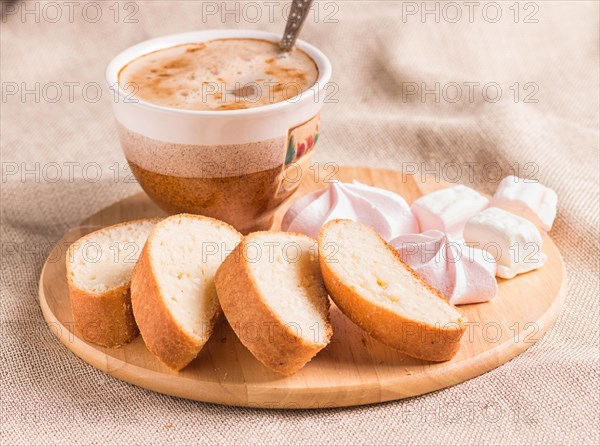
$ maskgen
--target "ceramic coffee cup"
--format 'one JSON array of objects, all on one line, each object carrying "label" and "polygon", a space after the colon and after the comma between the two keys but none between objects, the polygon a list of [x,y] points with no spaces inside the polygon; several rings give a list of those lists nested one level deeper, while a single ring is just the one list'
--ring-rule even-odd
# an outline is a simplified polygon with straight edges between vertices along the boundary
[{"label": "ceramic coffee cup", "polygon": [[331,64],[322,52],[305,42],[299,40],[296,45],[313,59],[318,69],[318,80],[311,88],[296,96],[284,101],[253,108],[221,111],[177,109],[154,104],[137,99],[126,89],[118,86],[119,71],[129,62],[145,54],[184,43],[196,43],[227,38],[241,38],[260,39],[278,42],[280,35],[248,30],[210,30],[173,35],[149,40],[126,49],[110,62],[106,74],[109,85],[117,92],[113,106],[120,140],[126,158],[138,182],[152,200],[168,213],[188,212],[217,218],[227,222],[243,233],[269,228],[272,224],[274,212],[298,187],[303,175],[307,174],[308,164],[319,135],[319,115],[325,96],[324,89],[331,76]]}]

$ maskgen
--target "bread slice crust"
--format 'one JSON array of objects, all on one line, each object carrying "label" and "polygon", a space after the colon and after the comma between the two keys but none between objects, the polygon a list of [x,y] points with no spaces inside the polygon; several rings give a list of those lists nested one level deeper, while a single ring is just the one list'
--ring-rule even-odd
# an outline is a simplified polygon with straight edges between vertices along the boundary
[{"label": "bread slice crust", "polygon": [[[330,265],[328,259],[329,254],[325,248],[327,229],[341,222],[355,222],[337,219],[329,222],[323,226],[319,234],[319,260],[325,285],[332,299],[340,310],[352,321],[372,337],[389,346],[409,356],[419,359],[438,362],[450,360],[460,348],[460,341],[466,328],[464,324],[464,315],[461,310],[455,308],[461,317],[454,323],[443,326],[435,325],[425,322],[411,319],[371,301],[337,275]],[[440,291],[435,289],[425,282],[410,266],[403,262],[398,252],[370,227],[364,227],[375,234],[381,243],[391,253],[397,262],[409,271],[413,279],[421,284],[440,299],[447,303]]]},{"label": "bread slice crust", "polygon": [[[248,235],[225,260],[218,269],[215,280],[219,301],[228,322],[242,343],[263,365],[284,376],[290,376],[299,370],[330,342],[333,333],[329,317],[329,300],[327,297],[323,343],[312,342],[298,335],[297,331],[275,314],[260,288],[252,277],[248,260],[244,253],[248,245],[252,240],[254,235],[268,232],[260,231]],[[294,233],[284,233],[288,235],[297,236],[316,241],[302,234]]]},{"label": "bread slice crust", "polygon": [[130,342],[138,336],[139,332],[133,314],[130,295],[130,283],[126,283],[118,287],[110,289],[102,293],[92,293],[79,287],[75,284],[73,268],[71,264],[74,258],[74,252],[78,243],[82,243],[86,240],[92,240],[95,235],[116,229],[120,227],[145,222],[160,222],[160,218],[129,221],[106,227],[90,233],[82,237],[71,245],[68,249],[66,259],[67,280],[70,298],[71,309],[76,328],[82,337],[88,342],[108,348],[120,347]]},{"label": "bread slice crust", "polygon": [[72,314],[78,331],[86,341],[108,348],[118,347],[127,344],[138,336],[139,332],[133,316],[131,305],[129,284],[108,291],[100,295],[94,294],[77,288],[69,277],[68,282]]},{"label": "bread slice crust", "polygon": [[[144,247],[137,263],[133,271],[131,285],[131,298],[134,316],[147,349],[172,370],[179,371],[185,367],[194,360],[213,332],[215,324],[220,314],[218,302],[214,302],[217,308],[211,319],[204,324],[204,336],[200,338],[192,336],[185,331],[174,317],[165,302],[165,297],[161,290],[150,252],[154,240],[153,236],[168,219],[168,218],[155,226]],[[213,224],[226,227],[240,236],[239,232],[229,225],[221,221],[207,217],[189,214],[179,214],[172,217],[181,217],[206,220]]]}]

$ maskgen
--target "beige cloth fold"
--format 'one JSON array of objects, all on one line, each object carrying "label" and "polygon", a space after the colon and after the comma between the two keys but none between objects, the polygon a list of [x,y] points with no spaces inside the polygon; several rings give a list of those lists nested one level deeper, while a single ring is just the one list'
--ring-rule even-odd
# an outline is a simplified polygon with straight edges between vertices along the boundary
[{"label": "beige cloth fold", "polygon": [[[356,408],[301,411],[283,411],[231,408],[188,401],[153,393],[119,381],[94,369],[69,352],[47,329],[38,304],[37,283],[41,267],[53,241],[88,215],[140,189],[127,176],[110,109],[111,93],[104,86],[103,68],[116,52],[146,38],[187,30],[221,27],[283,30],[282,4],[274,5],[273,21],[267,4],[257,3],[261,17],[233,2],[156,1],[100,2],[101,18],[92,2],[27,2],[11,8],[0,26],[2,91],[1,114],[2,181],[0,185],[2,253],[1,278],[1,443],[6,444],[63,443],[178,443],[481,444],[599,444],[599,167],[599,10],[597,2],[533,2],[518,4],[519,16],[515,24],[515,2],[479,2],[470,20],[468,6],[456,1],[462,15],[456,23],[456,6],[438,3],[380,1],[316,2],[319,17],[310,16],[302,37],[321,48],[332,60],[337,89],[324,108],[317,160],[429,172],[492,192],[501,176],[513,173],[536,177],[559,193],[559,214],[551,234],[565,257],[570,283],[567,300],[555,327],[529,350],[496,370],[457,386],[408,400]],[[440,11],[439,24],[433,12],[422,17],[423,8]],[[49,3],[59,4],[61,19],[57,19]],[[96,85],[103,86],[97,102]],[[226,8],[235,12],[221,17]],[[55,101],[57,88],[63,94]]]}]

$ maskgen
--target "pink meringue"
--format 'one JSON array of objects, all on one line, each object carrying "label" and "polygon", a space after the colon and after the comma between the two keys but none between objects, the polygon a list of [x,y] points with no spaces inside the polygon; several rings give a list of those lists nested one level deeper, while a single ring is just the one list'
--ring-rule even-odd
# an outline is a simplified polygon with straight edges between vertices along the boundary
[{"label": "pink meringue", "polygon": [[555,191],[534,180],[527,180],[512,175],[504,178],[500,183],[490,205],[492,207],[498,207],[529,220],[544,231],[549,231],[553,224],[557,211],[557,195]]},{"label": "pink meringue", "polygon": [[426,194],[413,202],[411,209],[418,221],[421,233],[430,230],[438,230],[447,233],[453,237],[461,237],[466,222],[472,217],[489,206],[488,199],[473,189],[463,185],[457,185]]},{"label": "pink meringue", "polygon": [[327,222],[334,219],[350,219],[371,226],[386,240],[390,240],[402,234],[418,232],[418,226],[417,222],[404,198],[397,194],[387,190],[370,186],[354,181],[350,183],[337,182],[331,182],[328,188],[309,194],[301,198],[292,205],[285,215],[282,222],[282,230],[301,233],[316,238],[321,227]]},{"label": "pink meringue", "polygon": [[490,207],[475,216],[468,221],[464,231],[464,238],[470,246],[481,247],[487,251],[490,256],[495,256],[497,263],[497,276],[508,280],[519,274],[525,273],[543,267],[548,257],[542,252],[543,238],[539,230],[531,221],[500,208]]},{"label": "pink meringue", "polygon": [[410,234],[402,235],[392,240],[390,244],[397,249],[404,261],[408,264],[431,286],[441,291],[450,303],[455,305],[470,304],[488,301],[497,296],[498,286],[495,276],[495,260],[479,249],[467,248],[462,241],[454,241],[448,238],[447,234],[437,230],[431,230],[420,234]]}]

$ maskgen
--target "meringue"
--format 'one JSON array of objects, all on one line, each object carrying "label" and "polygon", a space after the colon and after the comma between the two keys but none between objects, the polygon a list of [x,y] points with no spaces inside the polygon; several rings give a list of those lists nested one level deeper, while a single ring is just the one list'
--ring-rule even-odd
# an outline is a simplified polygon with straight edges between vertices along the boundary
[{"label": "meringue", "polygon": [[488,301],[495,297],[498,291],[498,285],[494,276],[496,267],[495,260],[479,249],[467,248],[462,240],[451,240],[446,233],[436,230],[432,230],[419,234],[406,234],[393,239],[390,243],[399,253],[404,262],[411,266],[428,284],[439,290],[452,305],[470,304]]},{"label": "meringue", "polygon": [[285,214],[281,226],[283,231],[298,232],[316,238],[322,225],[333,219],[350,219],[373,227],[384,239],[388,241],[401,234],[418,232],[418,226],[417,222],[404,198],[397,194],[387,190],[366,185],[358,182],[346,183],[336,181],[331,183],[328,188],[306,195],[295,202]]},{"label": "meringue", "polygon": [[481,212],[469,220],[464,228],[464,239],[469,245],[486,250],[495,257],[497,264],[496,276],[509,280],[519,274],[540,268],[544,265],[547,257],[541,250],[543,242],[540,232],[533,223],[526,219],[499,208],[491,207]]},{"label": "meringue", "polygon": [[555,191],[539,183],[532,180],[526,180],[512,175],[506,177],[501,181],[495,194],[489,206],[501,208],[529,220],[544,231],[550,230],[556,216],[557,208],[557,195]]},{"label": "meringue", "polygon": [[438,230],[447,233],[451,236],[457,238],[462,237],[462,232],[467,221],[476,214],[489,206],[489,200],[485,197],[473,189],[463,185],[456,186],[436,191],[423,196],[418,199],[412,204],[411,209],[418,221],[420,226],[420,232],[424,232],[430,230]]}]

